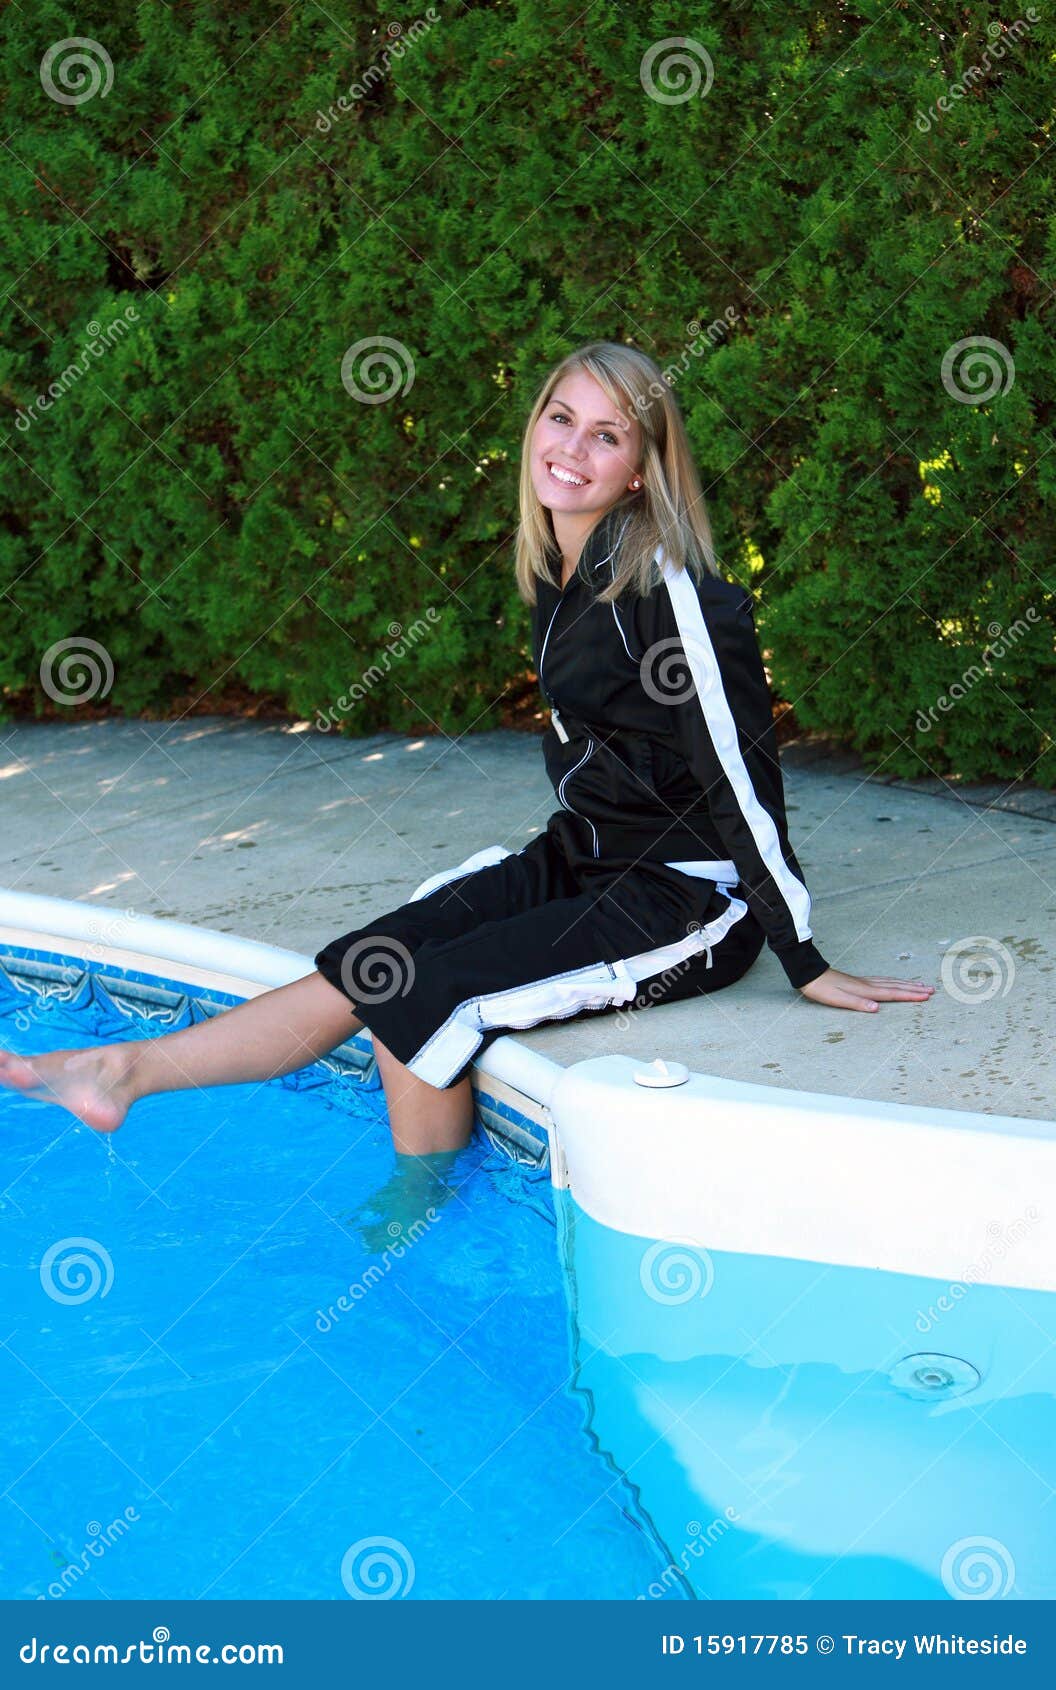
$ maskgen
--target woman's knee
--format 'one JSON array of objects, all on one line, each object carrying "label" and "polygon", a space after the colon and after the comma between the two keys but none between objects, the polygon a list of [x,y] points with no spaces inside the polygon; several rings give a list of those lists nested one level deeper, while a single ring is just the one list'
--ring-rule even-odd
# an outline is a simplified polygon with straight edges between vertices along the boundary
[{"label": "woman's knee", "polygon": [[376,1036],[372,1034],[372,1042],[384,1088],[388,1094],[391,1087],[398,1087],[401,1095],[412,1093],[425,1097],[430,1094],[436,1101],[457,1098],[464,1104],[466,1091],[471,1091],[471,1080],[467,1074],[463,1080],[445,1088],[440,1088],[419,1077]]}]

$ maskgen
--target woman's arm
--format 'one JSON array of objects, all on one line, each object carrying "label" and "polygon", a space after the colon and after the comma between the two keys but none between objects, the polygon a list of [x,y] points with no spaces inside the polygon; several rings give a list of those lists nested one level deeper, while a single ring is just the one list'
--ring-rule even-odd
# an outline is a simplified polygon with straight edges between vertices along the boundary
[{"label": "woman's arm", "polygon": [[707,795],[711,816],[741,879],[740,889],[792,985],[812,1000],[836,1007],[868,1010],[881,999],[919,1001],[934,989],[921,983],[848,975],[830,968],[814,943],[810,922],[811,901],[803,874],[789,841],[783,787],[769,692],[754,622],[752,597],[731,584],[708,577],[698,589],[690,574],[667,568],[662,582],[640,604],[644,654],[640,667],[642,682],[652,697],[669,706],[676,745]]}]

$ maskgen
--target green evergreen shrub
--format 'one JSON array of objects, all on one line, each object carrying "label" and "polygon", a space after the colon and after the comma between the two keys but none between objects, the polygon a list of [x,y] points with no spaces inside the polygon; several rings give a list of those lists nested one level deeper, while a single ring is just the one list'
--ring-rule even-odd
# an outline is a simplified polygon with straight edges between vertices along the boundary
[{"label": "green evergreen shrub", "polygon": [[[987,5],[690,5],[441,4],[396,27],[380,7],[275,3],[83,6],[44,1],[6,13],[3,354],[4,516],[0,546],[0,687],[8,709],[55,710],[40,673],[43,654],[74,636],[95,639],[114,663],[105,709],[163,714],[231,687],[342,731],[494,728],[533,693],[526,614],[513,589],[511,552],[521,425],[539,375],[571,346],[593,338],[632,338],[670,371],[698,454],[724,572],[751,586],[774,686],[801,728],[834,734],[886,774],[1055,780],[1051,542],[1054,241],[1051,138],[1056,24],[1048,11],[997,26]],[[340,373],[349,347],[379,336],[397,342],[414,379],[383,403],[352,397]],[[73,36],[97,42],[98,91],[65,103],[43,85],[44,55]],[[706,93],[642,86],[643,56],[676,34],[713,78]],[[942,378],[949,349],[981,336],[999,379],[986,400],[959,362]]]}]

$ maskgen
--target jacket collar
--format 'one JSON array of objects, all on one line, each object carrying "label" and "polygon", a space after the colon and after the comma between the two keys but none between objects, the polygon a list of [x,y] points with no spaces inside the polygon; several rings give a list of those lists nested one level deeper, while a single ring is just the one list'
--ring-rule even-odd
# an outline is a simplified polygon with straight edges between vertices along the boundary
[{"label": "jacket collar", "polygon": [[[630,515],[626,507],[612,507],[595,525],[583,545],[574,579],[585,581],[606,566],[611,569]],[[558,554],[552,560],[552,584],[560,587],[560,558]]]},{"label": "jacket collar", "polygon": [[611,566],[630,517],[630,512],[625,507],[617,506],[609,510],[598,522],[588,536],[581,554],[579,566],[582,573],[593,574],[606,565]]}]

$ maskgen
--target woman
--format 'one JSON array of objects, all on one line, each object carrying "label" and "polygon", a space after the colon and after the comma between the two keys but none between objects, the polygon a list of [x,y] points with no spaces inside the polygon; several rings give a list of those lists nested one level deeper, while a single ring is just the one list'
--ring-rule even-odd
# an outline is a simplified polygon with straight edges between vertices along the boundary
[{"label": "woman", "polygon": [[767,687],[747,592],[720,577],[682,417],[658,367],[637,349],[601,341],[563,358],[542,384],[524,434],[515,574],[523,600],[531,605],[536,667],[552,716],[542,749],[560,804],[545,828],[516,853],[494,845],[422,885],[406,904],[323,946],[313,973],[186,1029],[155,1038],[24,1058],[0,1051],[0,1079],[15,1089],[59,1103],[101,1133],[117,1129],[134,1101],[154,1092],[265,1080],[312,1063],[365,1025],[372,1032],[397,1158],[440,1166],[470,1138],[473,1122],[470,1068],[484,1046],[508,1029],[709,993],[739,979],[769,942],[795,990],[826,1006],[873,1012],[880,1001],[923,1002],[934,989],[921,982],[850,975],[828,967],[812,941],[809,894],[790,846]]}]

